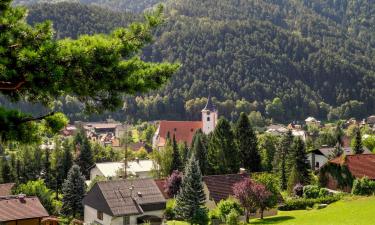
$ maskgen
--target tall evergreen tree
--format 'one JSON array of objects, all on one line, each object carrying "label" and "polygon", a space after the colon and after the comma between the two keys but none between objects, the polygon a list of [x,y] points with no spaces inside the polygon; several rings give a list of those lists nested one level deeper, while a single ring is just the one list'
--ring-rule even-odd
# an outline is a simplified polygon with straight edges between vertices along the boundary
[{"label": "tall evergreen tree", "polygon": [[176,170],[181,171],[182,167],[181,157],[180,156],[178,147],[177,142],[175,136],[176,135],[173,135],[172,150],[173,148],[172,161],[172,162],[170,174],[172,174],[172,172]]},{"label": "tall evergreen tree", "polygon": [[51,188],[52,186],[51,169],[50,155],[50,151],[47,147],[47,149],[45,149],[44,164],[43,173],[44,171],[44,181],[47,187]]},{"label": "tall evergreen tree", "polygon": [[182,161],[183,169],[183,171],[187,163],[190,156],[189,153],[190,152],[187,142],[184,142],[184,144],[180,146],[181,150],[180,148],[180,153]]},{"label": "tall evergreen tree", "polygon": [[5,183],[14,182],[15,178],[14,173],[13,175],[11,167],[8,161],[4,156],[1,161],[2,165],[1,163],[2,182]]},{"label": "tall evergreen tree", "polygon": [[261,170],[261,160],[260,155],[258,149],[258,143],[256,135],[249,121],[248,117],[245,113],[241,113],[236,125],[235,133],[236,141],[239,153],[239,157],[242,167],[246,168],[250,172],[257,172]]},{"label": "tall evergreen tree", "polygon": [[61,170],[61,175],[63,179],[63,180],[67,178],[68,174],[68,173],[70,169],[73,165],[73,158],[71,150],[71,146],[69,144],[67,140],[63,142],[63,152]]},{"label": "tall evergreen tree", "polygon": [[353,153],[356,154],[362,154],[364,151],[362,143],[362,137],[361,132],[359,127],[358,127],[355,129],[354,140]]},{"label": "tall evergreen tree", "polygon": [[310,173],[310,165],[307,158],[307,154],[305,149],[305,145],[302,139],[298,137],[298,138],[294,139],[293,147],[294,151],[292,163],[292,170],[289,177],[288,184],[288,188],[289,190],[293,190],[294,185],[298,183],[305,185],[310,183],[311,178]]},{"label": "tall evergreen tree", "polygon": [[280,187],[282,190],[286,190],[287,188],[288,177],[291,169],[290,170],[291,162],[290,164],[291,157],[293,150],[292,148],[293,138],[291,131],[289,130],[287,134],[282,137],[276,153],[275,156],[275,163],[274,167],[275,171],[278,175],[280,180]]},{"label": "tall evergreen tree", "polygon": [[198,161],[196,159],[194,153],[189,160],[184,173],[184,177],[182,182],[180,191],[176,198],[176,208],[175,206],[176,215],[180,218],[188,221],[192,221],[195,216],[200,210],[204,205],[206,197],[204,192],[202,179],[202,175],[200,170]]},{"label": "tall evergreen tree", "polygon": [[73,165],[69,171],[68,176],[63,185],[62,191],[63,195],[62,203],[63,203],[61,210],[62,214],[66,216],[72,216],[74,217],[83,215],[83,207],[82,202],[85,192],[85,178],[82,174],[79,166]]},{"label": "tall evergreen tree", "polygon": [[77,144],[79,144],[79,155],[77,160],[77,164],[79,165],[83,175],[87,178],[89,178],[89,168],[93,165],[94,161],[91,144],[86,135],[83,135],[82,138],[82,142]]},{"label": "tall evergreen tree", "polygon": [[239,164],[238,151],[235,145],[234,140],[234,135],[232,131],[230,123],[226,119],[220,118],[218,123],[210,139],[208,151],[209,173],[216,174],[220,174],[237,173],[239,170]]},{"label": "tall evergreen tree", "polygon": [[207,172],[207,151],[206,147],[203,142],[203,133],[197,133],[192,150],[192,151],[195,155],[195,157],[199,162],[199,166],[201,170],[201,172],[204,176]]}]

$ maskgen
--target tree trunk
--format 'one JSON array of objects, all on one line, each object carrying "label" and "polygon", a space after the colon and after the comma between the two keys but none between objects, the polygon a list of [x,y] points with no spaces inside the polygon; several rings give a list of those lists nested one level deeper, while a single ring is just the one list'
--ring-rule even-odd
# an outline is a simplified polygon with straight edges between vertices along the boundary
[{"label": "tree trunk", "polygon": [[261,220],[262,219],[263,221],[263,215],[264,209],[260,209]]},{"label": "tree trunk", "polygon": [[248,224],[249,220],[249,210],[246,210],[246,221]]}]

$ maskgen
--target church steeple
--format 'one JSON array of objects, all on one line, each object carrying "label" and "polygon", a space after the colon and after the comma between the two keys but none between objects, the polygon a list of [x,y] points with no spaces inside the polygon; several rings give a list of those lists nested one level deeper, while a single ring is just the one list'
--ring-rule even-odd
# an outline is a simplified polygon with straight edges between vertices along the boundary
[{"label": "church steeple", "polygon": [[210,133],[215,129],[217,122],[218,118],[218,114],[216,109],[212,101],[210,93],[207,99],[207,102],[203,110],[202,111],[202,129],[205,134],[209,134]]},{"label": "church steeple", "polygon": [[212,101],[211,96],[210,94],[209,94],[206,105],[205,106],[203,110],[216,111],[216,109]]}]

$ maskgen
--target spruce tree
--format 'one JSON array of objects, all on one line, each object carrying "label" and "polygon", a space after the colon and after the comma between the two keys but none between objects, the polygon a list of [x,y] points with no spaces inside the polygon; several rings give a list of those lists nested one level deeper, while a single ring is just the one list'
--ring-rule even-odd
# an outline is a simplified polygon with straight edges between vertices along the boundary
[{"label": "spruce tree", "polygon": [[226,119],[220,118],[218,123],[210,139],[208,151],[209,172],[212,174],[222,174],[237,173],[239,170],[239,162],[238,151],[235,145],[234,139],[234,135],[232,131],[230,123]]},{"label": "spruce tree", "polygon": [[207,172],[207,151],[206,147],[203,142],[203,133],[198,133],[196,136],[192,150],[192,151],[195,155],[195,157],[199,162],[199,166],[201,170],[201,172],[204,176]]},{"label": "spruce tree", "polygon": [[181,171],[182,167],[182,164],[179,152],[178,146],[176,140],[175,135],[173,135],[172,150],[173,148],[172,161],[171,170],[169,174],[173,174],[171,173],[176,170],[178,171]]},{"label": "spruce tree", "polygon": [[275,160],[275,166],[274,164],[275,171],[278,175],[280,182],[280,187],[282,190],[286,190],[287,188],[288,177],[291,171],[290,167],[292,163],[290,162],[292,158],[291,156],[293,152],[292,145],[293,141],[293,137],[291,131],[289,130],[287,134],[282,137],[279,145],[276,152],[274,160]]},{"label": "spruce tree", "polygon": [[189,149],[187,142],[184,142],[184,144],[180,146],[181,150],[180,148],[180,153],[182,161],[183,170],[182,171],[184,170],[190,156],[189,153],[190,152]]},{"label": "spruce tree", "polygon": [[89,177],[89,168],[94,164],[94,160],[92,152],[91,144],[87,137],[84,134],[82,138],[82,143],[80,143],[79,148],[80,151],[77,163],[79,165],[83,175],[88,179]]},{"label": "spruce tree", "polygon": [[73,165],[73,158],[71,150],[71,146],[69,145],[68,141],[66,141],[63,143],[63,147],[64,153],[63,151],[62,161],[61,176],[63,180],[67,178],[68,174],[68,173],[70,169]]},{"label": "spruce tree", "polygon": [[292,170],[289,177],[288,184],[288,190],[293,190],[294,184],[295,186],[298,182],[299,183],[303,185],[309,184],[311,179],[310,172],[310,165],[308,161],[304,143],[302,139],[298,137],[294,140],[293,147],[294,151],[293,158]]},{"label": "spruce tree", "polygon": [[206,197],[204,192],[202,179],[202,175],[199,167],[199,163],[196,159],[193,153],[189,160],[184,173],[184,177],[182,182],[180,191],[176,198],[176,204],[175,211],[178,218],[183,219],[188,221],[192,221],[197,213],[199,213],[200,209],[204,206]]},{"label": "spruce tree", "polygon": [[237,147],[238,147],[239,155],[240,162],[242,167],[246,168],[250,172],[257,172],[261,170],[261,160],[260,155],[258,149],[258,143],[256,135],[254,131],[246,114],[242,112],[236,124],[235,134]]},{"label": "spruce tree", "polygon": [[82,202],[85,192],[85,179],[80,170],[80,167],[76,165],[73,165],[68,174],[67,178],[63,184],[62,191],[63,195],[62,202],[63,204],[61,210],[62,214],[66,216],[71,216],[75,217],[83,215],[83,207]]},{"label": "spruce tree", "polygon": [[2,182],[5,183],[14,182],[15,178],[14,173],[13,175],[11,167],[8,161],[4,156],[1,162],[2,162],[1,172],[2,174]]},{"label": "spruce tree", "polygon": [[50,150],[48,149],[45,150],[44,165],[44,170],[43,168],[44,176],[44,181],[47,187],[50,188],[52,187],[51,169],[50,154]]},{"label": "spruce tree", "polygon": [[359,127],[358,126],[355,130],[354,144],[353,149],[353,153],[356,154],[362,154],[364,151],[362,143],[362,139],[361,132]]}]

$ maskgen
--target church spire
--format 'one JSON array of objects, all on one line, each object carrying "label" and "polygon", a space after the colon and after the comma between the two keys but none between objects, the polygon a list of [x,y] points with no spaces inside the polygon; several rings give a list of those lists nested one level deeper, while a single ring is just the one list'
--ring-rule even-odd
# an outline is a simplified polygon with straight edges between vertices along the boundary
[{"label": "church spire", "polygon": [[211,94],[209,94],[206,105],[205,106],[203,110],[212,111],[212,112],[216,110],[216,109],[213,103],[211,98]]}]

